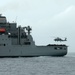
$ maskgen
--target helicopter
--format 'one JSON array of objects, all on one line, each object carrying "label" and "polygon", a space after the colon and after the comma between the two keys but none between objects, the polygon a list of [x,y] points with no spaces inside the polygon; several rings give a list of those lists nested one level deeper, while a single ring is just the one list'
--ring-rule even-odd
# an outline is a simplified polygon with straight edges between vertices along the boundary
[{"label": "helicopter", "polygon": [[63,39],[62,39],[59,37],[55,38],[54,41],[55,41],[59,42],[58,41],[62,42],[63,41],[67,41],[67,38]]}]

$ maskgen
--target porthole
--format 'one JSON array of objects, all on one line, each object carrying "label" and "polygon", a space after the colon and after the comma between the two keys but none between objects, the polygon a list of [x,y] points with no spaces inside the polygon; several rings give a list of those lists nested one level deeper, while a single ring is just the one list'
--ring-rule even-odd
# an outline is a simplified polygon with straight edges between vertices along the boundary
[{"label": "porthole", "polygon": [[55,47],[53,48],[57,50],[57,47]]},{"label": "porthole", "polygon": [[6,46],[6,44],[3,45]]}]

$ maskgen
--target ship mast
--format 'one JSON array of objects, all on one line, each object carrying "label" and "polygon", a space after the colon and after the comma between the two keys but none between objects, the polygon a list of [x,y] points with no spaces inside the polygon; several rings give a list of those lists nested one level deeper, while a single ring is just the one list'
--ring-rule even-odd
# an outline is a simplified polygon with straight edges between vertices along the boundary
[{"label": "ship mast", "polygon": [[18,43],[20,46],[21,42],[21,27],[19,25],[18,30]]},{"label": "ship mast", "polygon": [[28,30],[28,35],[30,35],[30,31],[32,30],[29,25],[28,27],[26,27],[27,32]]}]

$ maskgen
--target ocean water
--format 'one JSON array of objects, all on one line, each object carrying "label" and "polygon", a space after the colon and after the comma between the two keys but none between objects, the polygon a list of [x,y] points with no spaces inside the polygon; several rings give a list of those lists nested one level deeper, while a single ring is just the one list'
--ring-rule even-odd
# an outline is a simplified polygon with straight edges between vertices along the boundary
[{"label": "ocean water", "polygon": [[75,53],[69,53],[67,56],[63,57],[53,57],[47,56],[33,57],[26,57],[12,58],[0,58],[0,75],[75,75]]}]

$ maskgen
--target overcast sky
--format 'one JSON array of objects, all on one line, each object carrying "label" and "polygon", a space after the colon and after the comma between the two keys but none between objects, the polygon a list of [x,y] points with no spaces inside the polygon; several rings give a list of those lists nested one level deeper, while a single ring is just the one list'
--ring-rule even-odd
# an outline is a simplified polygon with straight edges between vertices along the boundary
[{"label": "overcast sky", "polygon": [[67,38],[68,41],[63,43],[66,43],[69,47],[69,52],[75,52],[75,0],[0,0],[0,13],[6,16],[8,21],[11,22],[16,21],[18,25],[25,26],[29,25],[31,26],[33,30],[32,29],[32,34],[36,45],[46,45],[50,43],[56,43],[58,42],[54,42],[53,39],[56,37],[60,37],[62,38],[67,37]]}]

